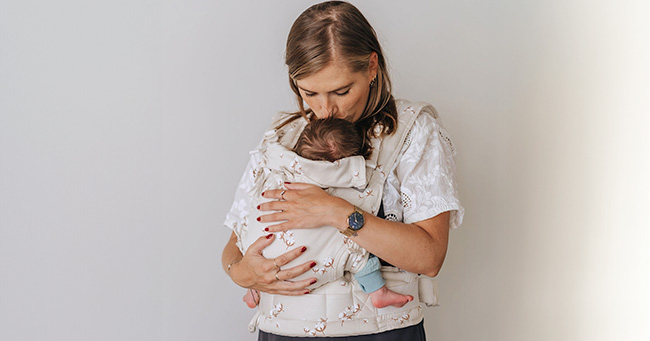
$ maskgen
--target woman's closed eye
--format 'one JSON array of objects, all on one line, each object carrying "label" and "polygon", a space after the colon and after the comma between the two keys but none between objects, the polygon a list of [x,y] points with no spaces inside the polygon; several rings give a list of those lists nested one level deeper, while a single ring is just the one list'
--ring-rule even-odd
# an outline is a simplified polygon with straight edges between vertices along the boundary
[{"label": "woman's closed eye", "polygon": [[[343,92],[336,92],[334,93],[338,96],[344,96],[348,94],[350,90],[351,89],[348,89]],[[317,93],[305,92],[304,93],[306,97],[313,97],[317,95]]]},{"label": "woman's closed eye", "polygon": [[336,95],[340,96],[344,96],[348,94],[350,90],[351,89],[347,89],[347,90],[341,93],[342,92],[336,92]]}]

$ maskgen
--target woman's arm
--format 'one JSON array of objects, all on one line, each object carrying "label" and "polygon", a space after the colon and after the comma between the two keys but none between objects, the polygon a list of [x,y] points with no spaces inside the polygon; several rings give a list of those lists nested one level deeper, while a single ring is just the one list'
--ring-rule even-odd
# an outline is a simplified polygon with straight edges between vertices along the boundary
[{"label": "woman's arm", "polygon": [[295,267],[278,271],[276,265],[280,268],[299,256],[305,251],[306,247],[298,247],[274,259],[268,259],[262,256],[262,250],[273,242],[274,238],[272,234],[260,238],[249,247],[244,256],[236,245],[237,236],[233,232],[222,253],[222,266],[236,284],[243,287],[273,294],[290,295],[302,295],[310,292],[305,288],[314,283],[316,278],[310,278],[300,281],[292,282],[291,279],[304,273],[314,266],[315,262],[309,261]]},{"label": "woman's arm", "polygon": [[351,237],[353,241],[365,248],[367,244],[372,250],[366,248],[374,254],[392,264],[408,271],[434,277],[438,274],[443,264],[447,252],[449,229],[449,212],[444,212],[432,218],[411,224],[400,223],[380,218],[366,212],[364,216],[366,220],[366,224],[358,233],[357,237]]},{"label": "woman's arm", "polygon": [[[379,218],[364,211],[365,225],[352,240],[372,253],[393,265],[408,271],[427,275],[433,277],[437,275],[445,258],[448,243],[449,221],[449,211],[428,219],[411,224],[400,223]],[[354,211],[354,206],[345,200],[330,195],[317,186],[299,183],[285,185],[288,190],[284,194],[285,201],[272,201],[260,205],[260,211],[280,211],[260,216],[260,222],[282,222],[268,227],[268,232],[276,232],[299,228],[312,228],[330,225],[336,227],[341,231],[347,229],[347,216]],[[281,199],[281,190],[270,190],[263,193],[263,197]]]}]

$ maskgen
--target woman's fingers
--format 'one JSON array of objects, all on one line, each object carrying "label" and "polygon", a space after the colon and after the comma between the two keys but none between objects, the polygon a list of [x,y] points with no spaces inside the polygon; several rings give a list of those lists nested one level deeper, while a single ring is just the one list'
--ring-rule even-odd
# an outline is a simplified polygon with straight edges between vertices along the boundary
[{"label": "woman's fingers", "polygon": [[271,294],[274,294],[288,296],[296,296],[308,294],[310,293],[310,290],[303,288],[303,289],[292,291],[285,291],[281,290],[275,291],[270,291],[267,293]]},{"label": "woman's fingers", "polygon": [[[280,268],[289,263],[298,257],[308,249],[304,246],[300,246],[281,255],[271,260],[274,261],[274,266],[276,265]],[[296,276],[286,277],[285,279],[294,277]]]},{"label": "woman's fingers", "polygon": [[275,189],[265,190],[262,194],[263,197],[269,199],[288,200],[292,200],[296,198],[294,197],[298,191],[312,189],[321,188],[313,184],[301,183],[286,183],[285,181],[284,185],[287,189]]},{"label": "woman's fingers", "polygon": [[263,222],[272,222],[288,220],[288,216],[290,215],[283,212],[276,212],[274,213],[273,213],[262,215],[258,218],[258,221]]},{"label": "woman's fingers", "polygon": [[[309,261],[304,263],[288,269],[283,269],[277,273],[277,277],[284,281],[290,280],[305,273],[311,269],[317,264],[313,261]],[[311,278],[311,280],[316,280],[315,278]],[[307,285],[313,284],[312,282]]]},{"label": "woman's fingers", "polygon": [[234,282],[243,287],[273,294],[292,295],[302,295],[308,293],[307,287],[315,282],[315,278],[309,278],[305,280],[293,281],[294,278],[308,271],[316,262],[310,261],[285,269],[282,268],[303,254],[308,249],[304,246],[300,246],[274,258],[265,258],[262,253],[263,249],[272,243],[274,239],[274,234],[260,237],[252,244],[239,262],[235,263],[230,273]]},{"label": "woman's fingers", "polygon": [[[268,199],[277,199],[263,203],[258,206],[260,213],[258,220],[266,223],[273,222],[277,225],[269,226],[267,232],[276,232],[299,228],[299,229],[314,228],[329,225],[336,225],[341,223],[342,217],[346,217],[352,210],[352,204],[341,198],[330,195],[324,190],[316,185],[300,183],[285,184],[286,190],[280,189],[266,190],[262,196]],[[282,196],[286,200],[281,200]]]},{"label": "woman's fingers", "polygon": [[274,234],[271,233],[271,234],[264,236],[259,237],[256,241],[251,244],[246,252],[247,254],[252,252],[255,254],[259,254],[261,255],[263,249],[270,245],[273,242],[274,238]]},{"label": "woman's fingers", "polygon": [[285,201],[271,201],[260,204],[258,207],[258,210],[263,211],[283,211],[289,207],[289,203]]},{"label": "woman's fingers", "polygon": [[290,190],[278,189],[270,189],[272,190],[267,190],[262,193],[262,197],[269,199],[285,200],[289,200],[288,198],[290,194]]},{"label": "woman's fingers", "polygon": [[296,227],[290,227],[292,226],[287,223],[280,223],[282,224],[273,225],[269,225],[265,230],[270,233],[287,231]]},{"label": "woman's fingers", "polygon": [[[311,261],[288,269],[281,269],[266,273],[260,284],[259,289],[261,291],[273,294],[290,295],[301,295],[309,293],[307,287],[315,283],[316,283],[316,278],[309,278],[298,281],[293,281],[292,279],[306,272],[316,264],[315,262]],[[293,255],[287,258],[287,259],[292,257]]]},{"label": "woman's fingers", "polygon": [[304,280],[294,282],[285,280],[276,281],[276,285],[270,286],[269,290],[265,290],[265,292],[276,294],[289,295],[302,295],[310,292],[307,287],[315,283],[316,279],[314,278],[309,278]]}]

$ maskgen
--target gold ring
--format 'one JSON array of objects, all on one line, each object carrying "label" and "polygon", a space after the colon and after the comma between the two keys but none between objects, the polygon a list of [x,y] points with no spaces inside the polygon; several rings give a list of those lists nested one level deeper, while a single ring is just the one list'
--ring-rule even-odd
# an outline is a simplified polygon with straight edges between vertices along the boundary
[{"label": "gold ring", "polygon": [[277,269],[280,269],[280,266],[277,265],[276,260],[274,257],[273,262],[274,264]]},{"label": "gold ring", "polygon": [[275,276],[276,280],[281,281],[281,280],[278,276],[279,271],[277,272],[276,272]]},{"label": "gold ring", "polygon": [[286,190],[283,190],[281,193],[281,199],[283,200],[287,200],[282,196],[285,194]]}]

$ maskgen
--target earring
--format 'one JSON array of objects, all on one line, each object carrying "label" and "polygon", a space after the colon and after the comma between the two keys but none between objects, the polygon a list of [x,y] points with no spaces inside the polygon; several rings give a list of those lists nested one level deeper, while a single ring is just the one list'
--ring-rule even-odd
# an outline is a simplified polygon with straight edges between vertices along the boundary
[{"label": "earring", "polygon": [[375,85],[376,79],[377,77],[375,76],[371,81],[369,86],[372,87]]}]

